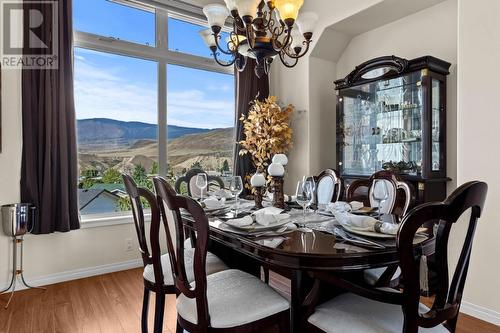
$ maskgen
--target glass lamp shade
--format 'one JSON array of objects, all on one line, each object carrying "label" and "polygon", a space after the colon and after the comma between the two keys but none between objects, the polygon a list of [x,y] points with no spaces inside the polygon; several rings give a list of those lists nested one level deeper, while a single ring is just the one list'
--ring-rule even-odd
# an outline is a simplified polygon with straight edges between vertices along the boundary
[{"label": "glass lamp shade", "polygon": [[292,28],[292,30],[291,34],[292,38],[291,48],[294,49],[297,47],[298,47],[302,48],[303,46],[304,37],[303,36],[296,25]]},{"label": "glass lamp shade", "polygon": [[229,11],[237,10],[236,1],[237,0],[224,0],[228,9],[229,9]]},{"label": "glass lamp shade", "polygon": [[298,28],[299,27],[300,31],[302,34],[306,33],[313,32],[316,26],[317,22],[319,18],[317,14],[313,12],[305,12],[307,13],[302,13],[298,16],[297,23]]},{"label": "glass lamp shade", "polygon": [[215,39],[212,31],[209,27],[209,29],[206,29],[199,31],[199,34],[203,40],[207,47],[212,48],[210,47],[216,46]]},{"label": "glass lamp shade", "polygon": [[275,5],[279,12],[281,20],[293,19],[293,20],[297,19],[298,13],[300,9],[303,4],[304,0],[275,0]]},{"label": "glass lamp shade", "polygon": [[223,27],[228,16],[229,16],[229,12],[225,5],[218,4],[208,4],[210,5],[206,5],[203,9],[203,12],[207,18],[209,26],[212,27],[214,26]]},{"label": "glass lamp shade", "polygon": [[256,15],[257,9],[261,1],[262,0],[234,0],[239,13],[240,17],[248,16],[255,17]]}]

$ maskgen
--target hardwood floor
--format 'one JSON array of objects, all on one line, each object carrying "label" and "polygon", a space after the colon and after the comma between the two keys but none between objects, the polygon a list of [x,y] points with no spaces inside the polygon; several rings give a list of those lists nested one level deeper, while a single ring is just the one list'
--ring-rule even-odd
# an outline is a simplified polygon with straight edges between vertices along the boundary
[{"label": "hardwood floor", "polygon": [[[142,299],[142,269],[130,270],[52,285],[48,286],[46,291],[36,290],[27,290],[16,293],[10,306],[6,311],[3,307],[8,298],[7,294],[0,295],[0,333],[47,332],[75,333],[80,332],[99,333],[140,332],[140,318]],[[458,325],[457,333],[500,333],[500,327],[487,323],[466,315],[461,315]],[[175,296],[167,296],[164,329],[164,333],[174,333],[176,316],[175,311]],[[273,285],[283,293],[287,293],[288,287],[287,281],[272,275],[271,280]],[[154,297],[151,298],[150,328],[152,326],[152,311],[154,311]]]}]

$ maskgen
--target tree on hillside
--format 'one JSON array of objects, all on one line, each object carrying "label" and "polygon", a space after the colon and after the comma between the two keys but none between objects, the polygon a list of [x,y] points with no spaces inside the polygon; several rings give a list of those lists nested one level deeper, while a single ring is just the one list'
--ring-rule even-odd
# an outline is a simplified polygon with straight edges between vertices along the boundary
[{"label": "tree on hillside", "polygon": [[226,159],[225,159],[220,170],[221,173],[228,172],[230,171],[229,164],[228,160]]},{"label": "tree on hillside", "polygon": [[121,184],[122,182],[122,178],[121,173],[117,170],[112,168],[108,168],[103,174],[102,178],[102,182],[105,184]]},{"label": "tree on hillside", "polygon": [[194,162],[191,166],[191,169],[203,169],[203,168],[200,162],[198,161]]},{"label": "tree on hillside", "polygon": [[152,166],[150,174],[151,173],[153,175],[158,175],[159,171],[158,162],[154,161]]}]

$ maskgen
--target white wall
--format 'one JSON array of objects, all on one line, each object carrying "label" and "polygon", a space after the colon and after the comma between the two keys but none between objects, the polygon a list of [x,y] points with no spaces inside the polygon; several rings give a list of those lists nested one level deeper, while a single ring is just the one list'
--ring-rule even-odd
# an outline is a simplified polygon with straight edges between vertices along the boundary
[{"label": "white wall", "polygon": [[456,146],[457,134],[456,129],[457,125],[456,110],[457,92],[457,0],[449,0],[381,27],[354,37],[343,52],[337,63],[337,78],[343,78],[352,71],[354,67],[367,60],[384,55],[396,55],[404,58],[411,59],[421,56],[430,55],[440,58],[451,63],[450,74],[447,79],[447,174],[452,180],[448,185],[448,190],[456,189],[456,165],[457,159]]},{"label": "white wall", "polygon": [[[28,281],[32,280],[49,281],[48,277],[55,274],[121,263],[126,262],[140,258],[137,249],[136,235],[132,224],[83,229],[66,233],[57,233],[49,235],[27,235],[25,245],[25,274]],[[21,84],[20,71],[2,69],[2,151],[0,155],[0,205],[18,202],[20,201],[20,172],[22,145],[21,121]],[[0,290],[8,281],[8,277],[11,271],[11,240],[0,232]],[[126,244],[125,239],[133,239],[134,251],[126,252]]]},{"label": "white wall", "polygon": [[[471,180],[482,180],[488,183],[489,191],[484,213],[478,225],[464,298],[467,302],[485,307],[484,311],[485,315],[493,315],[490,310],[500,313],[500,292],[498,258],[498,235],[500,235],[500,213],[497,206],[500,201],[500,173],[498,167],[500,160],[499,138],[500,110],[496,101],[500,88],[499,80],[500,74],[500,0],[459,0],[458,13],[459,24],[458,61],[459,65],[458,78],[458,168],[457,172],[458,184]],[[500,325],[498,317],[496,323]]]}]

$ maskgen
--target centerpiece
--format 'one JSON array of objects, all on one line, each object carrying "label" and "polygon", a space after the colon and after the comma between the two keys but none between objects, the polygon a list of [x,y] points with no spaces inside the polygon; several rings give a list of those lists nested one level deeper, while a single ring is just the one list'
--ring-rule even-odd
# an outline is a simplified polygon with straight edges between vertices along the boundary
[{"label": "centerpiece", "polygon": [[[274,155],[287,153],[292,146],[292,139],[293,131],[290,125],[291,115],[294,110],[294,106],[290,104],[284,107],[280,107],[275,96],[270,96],[262,101],[257,99],[252,101],[250,109],[247,116],[242,116],[239,120],[243,122],[243,131],[245,139],[238,142],[241,148],[239,155],[243,156],[248,154],[257,174],[263,174],[269,184],[271,180],[266,173],[268,168],[272,161]],[[254,187],[248,182],[252,175],[248,174],[245,177],[246,181],[245,187],[250,190],[252,194],[260,196],[256,191],[261,191],[261,188]]]}]

